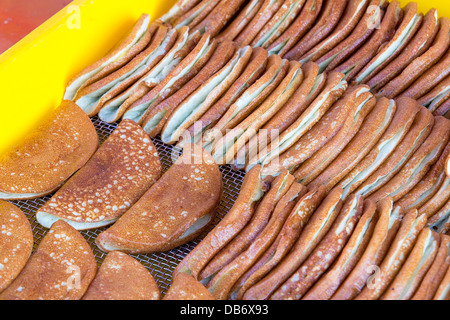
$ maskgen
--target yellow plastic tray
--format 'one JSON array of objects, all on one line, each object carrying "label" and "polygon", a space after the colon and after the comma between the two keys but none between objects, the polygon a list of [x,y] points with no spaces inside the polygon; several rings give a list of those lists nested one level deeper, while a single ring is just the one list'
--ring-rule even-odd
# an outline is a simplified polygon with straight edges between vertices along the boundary
[{"label": "yellow plastic tray", "polygon": [[[154,20],[164,13],[177,1],[175,0],[75,0],[7,51],[0,56],[0,155],[22,139],[29,131],[36,127],[48,113],[60,104],[67,81],[75,74],[104,55],[132,26],[142,13],[149,13]],[[440,16],[450,16],[450,5],[448,0],[419,0],[421,12],[425,12],[433,7],[438,9]],[[411,1],[401,0],[403,5]]]}]

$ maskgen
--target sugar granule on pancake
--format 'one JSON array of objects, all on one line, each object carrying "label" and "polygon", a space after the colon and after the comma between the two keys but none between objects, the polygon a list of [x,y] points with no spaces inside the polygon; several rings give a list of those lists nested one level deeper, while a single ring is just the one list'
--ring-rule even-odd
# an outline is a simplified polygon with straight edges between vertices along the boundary
[{"label": "sugar granule on pancake", "polygon": [[96,228],[113,223],[135,203],[160,177],[162,173],[161,163],[156,148],[148,136],[139,125],[130,120],[123,120],[83,168],[70,178],[62,188],[42,207],[37,212],[36,217],[38,222],[45,227],[49,228],[56,219],[63,219],[78,230]]}]

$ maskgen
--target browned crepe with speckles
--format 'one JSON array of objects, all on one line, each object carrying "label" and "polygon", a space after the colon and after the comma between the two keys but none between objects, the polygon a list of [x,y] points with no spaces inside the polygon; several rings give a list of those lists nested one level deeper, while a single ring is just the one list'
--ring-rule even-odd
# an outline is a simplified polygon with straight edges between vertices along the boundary
[{"label": "browned crepe with speckles", "polygon": [[24,213],[16,206],[6,201],[0,200],[0,223],[1,227],[0,240],[0,292],[7,288],[18,275],[27,262],[31,253],[33,245],[33,235],[30,223]]},{"label": "browned crepe with speckles", "polygon": [[[150,110],[144,117],[142,121],[142,125],[145,131],[152,137],[154,137],[160,133],[167,120],[175,108],[179,104],[197,89],[213,75],[224,66],[231,59],[235,52],[236,48],[235,44],[230,41],[225,41],[217,45],[212,55],[205,66],[187,83],[180,89],[171,96],[160,103]],[[159,121],[153,119],[160,117]],[[154,120],[157,124],[153,124]]]},{"label": "browned crepe with speckles", "polygon": [[342,203],[341,199],[342,189],[337,188],[331,191],[322,201],[310,218],[301,232],[292,248],[278,264],[263,278],[245,293],[244,299],[259,300],[266,299],[270,297],[282,283],[284,283],[295,270],[307,260],[308,256],[313,255],[315,249],[323,240],[326,236],[327,232],[331,229],[335,221],[339,222],[338,216],[341,211]]},{"label": "browned crepe with speckles", "polygon": [[354,29],[363,16],[369,4],[369,0],[350,0],[348,3],[339,23],[331,34],[300,57],[299,60],[303,63],[310,61],[316,61],[333,49],[337,45],[345,39]]},{"label": "browned crepe with speckles", "polygon": [[[384,98],[378,100],[377,104],[374,108],[374,113],[369,114],[358,133],[353,138],[345,147],[332,163],[330,163],[324,171],[317,177],[309,183],[310,187],[321,185],[326,185],[328,191],[332,188],[364,158],[369,153],[386,131],[397,113],[396,111],[397,107],[394,101]],[[419,110],[416,107],[415,111]]]},{"label": "browned crepe with speckles", "polygon": [[241,9],[240,8],[245,1],[243,0],[230,0],[226,1],[220,1],[216,7],[205,17],[205,19],[195,26],[192,30],[194,32],[198,30],[202,33],[208,32],[213,37],[219,33],[233,16],[237,12]]},{"label": "browned crepe with speckles", "polygon": [[376,205],[371,201],[365,201],[364,206],[363,213],[350,238],[335,263],[329,269],[302,298],[302,300],[329,300],[355,266],[366,249],[371,238],[378,218],[378,214],[376,210]]},{"label": "browned crepe with speckles", "polygon": [[425,276],[422,281],[411,300],[432,300],[439,286],[444,278],[446,272],[450,265],[450,237],[446,235],[441,234],[440,236],[441,240],[439,249],[433,263]]},{"label": "browned crepe with speckles", "polygon": [[407,212],[403,218],[398,232],[389,249],[385,257],[379,266],[379,272],[377,272],[379,277],[370,282],[362,289],[361,293],[356,296],[354,300],[376,300],[381,296],[387,287],[395,277],[402,266],[408,255],[411,251],[420,232],[425,226],[427,219],[426,215],[418,215],[418,211],[414,209]]},{"label": "browned crepe with speckles", "polygon": [[88,116],[74,103],[70,101],[63,101],[59,107],[55,110],[35,129],[25,137],[23,141],[0,157],[0,199],[25,199],[36,198],[50,193],[60,187],[64,181],[85,164],[96,150],[98,146],[98,137],[94,126]]},{"label": "browned crepe with speckles", "polygon": [[239,291],[238,295],[245,299],[253,299],[253,289],[257,283],[267,275],[284,259],[301,235],[309,220],[319,206],[322,201],[326,196],[325,188],[321,187],[310,191],[300,198],[286,220],[275,240],[256,264],[259,267],[254,269],[252,273],[243,284]]},{"label": "browned crepe with speckles", "polygon": [[[301,40],[300,42],[303,42],[303,37],[313,25],[317,25],[316,19],[321,12],[323,4],[323,0],[308,0],[295,20],[281,35],[276,38],[270,46],[268,46],[268,51],[272,54],[278,54],[287,59],[296,60],[284,55]],[[328,14],[330,11],[325,11],[331,7],[330,5],[326,8],[324,8],[324,15]],[[335,1],[327,1],[327,3],[333,2]]]},{"label": "browned crepe with speckles", "polygon": [[378,202],[377,210],[379,214],[379,218],[376,225],[371,239],[366,249],[358,262],[351,272],[332,297],[332,300],[347,300],[352,299],[358,295],[364,287],[371,273],[367,273],[368,268],[379,265],[386,255],[393,240],[397,233],[401,219],[401,207],[394,208],[392,199],[387,197]]},{"label": "browned crepe with speckles", "polygon": [[159,20],[171,24],[174,20],[178,18],[191,9],[201,1],[202,0],[178,0],[168,12],[158,19]]},{"label": "browned crepe with speckles", "polygon": [[232,208],[219,223],[178,265],[173,274],[186,273],[193,276],[198,281],[200,273],[211,259],[244,228],[253,215],[256,206],[258,202],[263,195],[263,184],[260,178],[260,173],[261,167],[255,166],[252,171],[248,172],[245,177],[238,196]]},{"label": "browned crepe with speckles", "polygon": [[444,277],[441,282],[433,298],[433,300],[450,300],[450,267],[448,267]]},{"label": "browned crepe with speckles", "polygon": [[190,300],[188,301],[197,300],[215,300],[214,296],[212,295],[204,285],[195,279],[191,276],[184,273],[178,273],[175,277],[169,289],[163,299],[164,300]]},{"label": "browned crepe with speckles", "polygon": [[255,38],[260,31],[278,10],[284,2],[284,0],[264,0],[261,6],[256,14],[253,18],[245,27],[234,40],[239,46],[250,45],[251,41]]},{"label": "browned crepe with speckles", "polygon": [[420,28],[399,55],[392,61],[371,78],[366,80],[366,82],[370,87],[376,91],[380,90],[384,86],[398,75],[415,59],[424,53],[431,45],[439,29],[439,23],[436,9],[431,9],[425,16]]},{"label": "browned crepe with speckles", "polygon": [[139,261],[128,255],[119,251],[114,251],[106,255],[95,277],[82,299],[83,300],[160,300],[160,292],[155,280],[152,275]]},{"label": "browned crepe with speckles", "polygon": [[300,299],[306,293],[319,278],[335,261],[350,238],[363,212],[363,200],[361,196],[353,196],[345,203],[334,223],[321,241],[317,245],[304,263],[300,265],[296,271],[283,283],[282,283],[269,299],[273,300]]},{"label": "browned crepe with speckles", "polygon": [[189,26],[190,29],[192,29],[202,21],[203,21],[208,14],[220,3],[220,0],[202,0],[194,6],[176,19],[175,18],[171,24],[178,29],[184,26]]},{"label": "browned crepe with speckles", "polygon": [[392,197],[396,201],[409,192],[424,176],[429,169],[438,159],[449,140],[450,136],[450,121],[442,117],[436,117],[433,129],[425,141],[412,156],[410,160],[405,164],[399,172],[374,193],[367,198],[377,201],[387,196]]},{"label": "browned crepe with speckles", "polygon": [[364,65],[360,72],[355,77],[351,84],[356,84],[365,83],[372,77],[385,67],[399,55],[403,52],[403,50],[409,43],[414,36],[421,25],[423,20],[423,14],[418,12],[418,4],[414,2],[410,2],[405,6],[403,16],[400,25],[395,29],[395,33],[390,41],[382,44],[378,51],[373,53],[374,55],[372,59]]},{"label": "browned crepe with speckles", "polygon": [[20,274],[7,289],[0,294],[0,300],[78,300],[83,296],[91,282],[94,278],[97,270],[97,263],[91,248],[83,236],[66,222],[60,220],[55,222],[39,244]]},{"label": "browned crepe with speckles", "polygon": [[346,78],[349,82],[354,79],[354,78],[362,68],[368,64],[370,60],[374,57],[381,48],[388,43],[394,35],[398,23],[402,14],[402,10],[398,1],[392,1],[389,5],[379,27],[361,48],[356,51],[350,58],[333,69],[330,65],[330,69],[346,74]]},{"label": "browned crepe with speckles", "polygon": [[251,220],[243,230],[216,255],[203,270],[200,276],[201,279],[212,277],[207,286],[209,290],[215,298],[221,300],[229,298],[235,280],[239,279],[239,273],[235,273],[234,268],[229,269],[228,264],[233,265],[234,260],[242,253],[250,247],[257,237],[267,224],[271,215],[280,199],[285,195],[293,182],[294,177],[286,170],[274,180],[269,191],[265,194],[257,208]]},{"label": "browned crepe with speckles", "polygon": [[[345,9],[347,2],[346,0],[325,0],[322,6],[322,11],[318,20],[314,24],[312,28],[302,37],[301,34],[297,42],[293,42],[293,40],[287,40],[286,44],[282,44],[282,37],[269,47],[269,50],[277,53],[283,56],[284,58],[292,60],[298,60],[304,54],[330,34],[338,23]],[[308,17],[312,17],[315,15],[308,15]]]},{"label": "browned crepe with speckles", "polygon": [[119,42],[113,49],[102,58],[84,69],[76,75],[68,82],[64,96],[64,100],[72,100],[79,89],[96,81],[116,70],[125,64],[146,47],[149,42],[151,37],[151,33],[147,31],[150,20],[150,16],[147,14],[143,14],[133,27]]},{"label": "browned crepe with speckles", "polygon": [[431,266],[438,252],[440,243],[440,235],[425,227],[421,232],[418,237],[414,247],[397,275],[386,290],[380,300],[407,300],[411,298],[419,286],[422,280]]},{"label": "browned crepe with speckles", "polygon": [[193,145],[187,145],[182,154],[164,175],[123,215],[119,219],[113,226],[99,234],[95,243],[104,251],[120,250],[129,253],[144,253],[165,251],[183,244],[199,236],[213,220],[222,195],[222,178],[218,167],[214,162],[210,155],[201,148]]},{"label": "browned crepe with speckles", "polygon": [[228,109],[242,94],[246,90],[263,74],[266,68],[268,55],[267,51],[261,48],[254,48],[248,64],[242,73],[239,77],[216,103],[193,125],[187,130],[192,138],[199,133],[198,131],[204,132],[208,128],[214,126],[217,122]]},{"label": "browned crepe with speckles", "polygon": [[95,228],[113,223],[135,203],[161,176],[162,170],[160,159],[156,148],[148,136],[136,122],[129,120],[124,120],[119,125],[101,146],[84,167],[69,179],[63,186],[45,205],[38,209],[36,216],[38,222],[49,229],[52,222],[58,219],[63,219],[78,230]]},{"label": "browned crepe with speckles", "polygon": [[385,0],[372,0],[370,3],[368,8],[364,15],[349,36],[342,41],[335,47],[317,60],[315,61],[321,66],[321,70],[325,70],[328,71],[333,70],[344,61],[361,46],[365,43],[376,30],[375,26],[378,20],[382,19],[385,15],[385,11],[384,8],[386,4]]},{"label": "browned crepe with speckles", "polygon": [[[436,113],[437,109],[442,105],[449,99],[450,85],[450,74],[440,82],[434,85],[434,87],[427,93],[418,99],[418,103],[428,108],[431,112]],[[437,115],[443,115],[441,114],[434,114]]]},{"label": "browned crepe with speckles", "polygon": [[384,86],[378,93],[387,97],[395,97],[399,95],[426,71],[439,61],[440,58],[444,55],[450,44],[450,19],[446,18],[440,18],[440,28],[435,40],[431,47],[422,55],[411,62],[399,75]]}]

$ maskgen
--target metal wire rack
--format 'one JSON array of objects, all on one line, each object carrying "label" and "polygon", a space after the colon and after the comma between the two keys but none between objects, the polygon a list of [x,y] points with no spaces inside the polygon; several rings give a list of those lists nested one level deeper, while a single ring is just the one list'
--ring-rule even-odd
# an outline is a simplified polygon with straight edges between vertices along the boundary
[{"label": "metal wire rack", "polygon": [[[244,173],[235,171],[229,166],[220,166],[224,187],[224,191],[215,220],[205,233],[196,239],[184,245],[178,247],[169,251],[157,253],[133,255],[132,256],[142,263],[153,275],[163,296],[167,291],[171,284],[173,271],[178,264],[203,238],[223,217],[232,207],[238,195],[244,177]],[[35,217],[36,211],[50,199],[52,195],[30,200],[10,201],[24,211],[30,222],[34,237],[34,250],[48,231],[38,223]],[[90,245],[93,251],[99,267],[107,254],[101,250],[95,245],[95,240],[99,233],[107,229],[109,226],[96,229],[80,231]],[[157,137],[152,139],[158,151],[163,167],[163,173],[172,165],[172,151],[173,147],[165,144]],[[91,118],[97,131],[101,144],[114,130],[119,123],[108,124],[102,121],[97,117]]]}]

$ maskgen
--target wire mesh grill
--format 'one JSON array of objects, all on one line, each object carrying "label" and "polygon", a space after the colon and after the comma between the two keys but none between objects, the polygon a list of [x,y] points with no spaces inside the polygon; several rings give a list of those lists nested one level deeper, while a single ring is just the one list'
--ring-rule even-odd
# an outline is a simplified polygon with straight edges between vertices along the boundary
[{"label": "wire mesh grill", "polygon": [[[131,255],[142,263],[153,275],[163,295],[167,292],[172,280],[172,272],[178,264],[204,237],[223,217],[232,207],[238,195],[244,177],[244,173],[235,171],[229,166],[220,166],[224,187],[224,191],[215,221],[210,226],[203,235],[192,241],[169,251],[150,254]],[[31,200],[26,200],[10,201],[21,209],[22,209],[30,221],[34,237],[34,250],[48,231],[38,223],[35,217],[35,212],[53,196],[48,194],[47,196]],[[107,229],[109,226],[96,229],[80,231],[91,247],[93,251],[99,266],[107,255],[96,246],[95,240],[99,233]],[[167,171],[172,164],[172,151],[173,147],[165,144],[157,137],[152,139],[158,151],[163,167],[163,172]],[[108,124],[102,121],[97,117],[93,117],[92,120],[97,131],[101,144],[114,130],[119,123]]]}]

